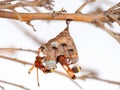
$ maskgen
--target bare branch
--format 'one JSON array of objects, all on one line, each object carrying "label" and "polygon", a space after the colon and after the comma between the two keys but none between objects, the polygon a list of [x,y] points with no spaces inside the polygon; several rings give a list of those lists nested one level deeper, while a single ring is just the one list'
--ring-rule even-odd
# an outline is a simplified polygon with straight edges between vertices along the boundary
[{"label": "bare branch", "polygon": [[9,1],[9,3],[4,1],[0,1],[1,5],[0,3],[0,9],[8,9],[9,10],[17,8],[15,7],[20,7],[31,6],[29,7],[36,6],[44,7],[49,10],[50,10],[54,9],[52,7],[54,6],[53,3],[55,1],[51,0],[36,0],[32,1],[23,1],[25,2],[21,1],[14,4],[11,4]]},{"label": "bare branch", "polygon": [[108,9],[105,13],[107,16],[107,18],[111,19],[111,22],[117,22],[120,26],[120,1],[119,3]]},{"label": "bare branch", "polygon": [[[69,19],[75,21],[79,21],[88,22],[90,23],[94,21],[94,20],[98,20],[102,22],[111,22],[116,21],[118,24],[120,21],[119,22],[120,16],[120,11],[119,7],[115,8],[117,9],[113,9],[111,12],[111,9],[107,11],[96,14],[92,13],[94,14],[83,14],[67,13],[62,13],[54,15],[54,13],[19,13],[17,12],[18,14],[17,16],[14,12],[6,11],[4,11],[0,10],[0,17],[3,18],[7,18],[11,19],[20,20],[18,17],[18,15],[20,16],[21,16],[22,20],[26,22],[28,22],[32,20],[67,20]],[[116,5],[118,6],[120,5]],[[114,19],[113,17],[114,15]]]},{"label": "bare branch", "polygon": [[28,52],[37,53],[37,51],[35,50],[28,49],[16,48],[0,48],[0,50],[11,51],[16,51],[16,50],[20,51],[24,51]]},{"label": "bare branch", "polygon": [[40,36],[39,39],[34,35],[32,34],[34,33],[31,33],[27,30],[20,24],[16,23],[18,22],[12,22],[12,21],[9,23],[13,23],[16,28],[18,28],[18,30],[19,30],[24,34],[27,36],[29,37],[27,38],[31,38],[29,39],[34,40],[32,41],[38,45],[44,44],[45,42],[44,41],[40,39]]},{"label": "bare branch", "polygon": [[[94,79],[99,81],[103,81],[104,82],[113,84],[120,85],[120,82],[116,81],[108,80],[99,78],[96,73],[97,72],[92,71],[94,70],[84,69],[84,71],[83,69],[81,73],[84,72],[88,73],[83,75],[82,75],[79,77],[76,78],[83,80],[90,79]],[[55,71],[55,73],[66,77],[69,78],[68,75],[67,75],[64,73],[59,71]]]},{"label": "bare branch", "polygon": [[5,90],[3,86],[0,85],[0,88],[3,90]]},{"label": "bare branch", "polygon": [[120,8],[120,2],[118,3],[107,10],[109,12],[110,12],[116,9],[116,8]]},{"label": "bare branch", "polygon": [[89,76],[91,77],[88,76],[88,78],[97,80],[109,83],[113,84],[120,85],[120,82],[110,80],[102,79],[98,77],[93,77]]},{"label": "bare branch", "polygon": [[9,57],[1,55],[0,54],[0,58],[6,59],[12,61],[20,63],[26,65],[26,64],[29,65],[33,65],[33,64],[25,61],[14,58]]},{"label": "bare branch", "polygon": [[[6,84],[10,85],[21,88],[25,90],[32,90],[21,85],[13,83],[6,81],[0,80],[0,82]],[[2,89],[4,90],[4,88]]]},{"label": "bare branch", "polygon": [[[3,18],[7,18],[11,19],[20,20],[27,22],[30,22],[32,20],[67,20],[69,19],[75,21],[79,21],[88,22],[90,23],[94,21],[94,20],[98,20],[102,22],[118,22],[116,23],[120,24],[120,3],[117,4],[109,9],[107,11],[96,14],[92,13],[94,14],[84,14],[68,13],[62,13],[55,15],[53,14],[55,13],[18,13],[18,11],[15,15],[15,12],[5,11],[1,10],[3,9],[1,7],[0,13],[0,17]],[[81,10],[81,7],[83,8],[83,6],[84,6],[89,3],[95,1],[93,0],[88,0],[79,8],[75,11],[78,12]],[[12,11],[15,8],[11,8]],[[35,3],[31,3],[30,5],[34,4]],[[47,0],[43,0],[45,1]]]},{"label": "bare branch", "polygon": [[111,30],[104,25],[105,24],[100,21],[96,20],[95,20],[94,24],[97,26],[101,28],[109,34],[119,43],[120,43],[120,33],[111,32],[113,31]]},{"label": "bare branch", "polygon": [[84,80],[89,79],[95,79],[96,80],[105,82],[113,84],[120,85],[120,82],[116,81],[108,80],[99,78],[97,74],[97,73],[92,70],[86,69],[84,69],[83,72],[87,72],[88,73],[77,78],[80,79]]},{"label": "bare branch", "polygon": [[84,2],[75,12],[76,13],[81,13],[81,10],[88,4],[92,2],[95,2],[97,0],[88,0]]},{"label": "bare branch", "polygon": [[105,26],[101,27],[101,28],[111,35],[119,44],[120,42],[120,33],[115,33],[110,30],[110,29]]},{"label": "bare branch", "polygon": [[94,79],[99,81],[103,81],[104,82],[113,84],[120,85],[120,82],[116,81],[109,80],[105,79],[102,79],[96,76],[93,76],[89,74],[85,74],[87,75],[83,75],[80,77],[77,78],[80,79],[84,80],[89,79]]},{"label": "bare branch", "polygon": [[[65,14],[67,13],[58,14],[54,16],[53,13],[19,13],[19,14],[22,18],[23,21],[27,22],[33,20],[66,20],[70,19],[68,20],[78,21],[89,22],[89,23],[95,20],[96,19],[97,19],[104,22],[108,21],[109,20],[105,19],[105,17],[103,13],[97,15],[87,14],[82,15],[84,14],[76,14],[72,13],[74,14],[71,13],[67,14],[69,13]],[[13,12],[5,11],[0,10],[0,16],[1,18],[5,18],[19,20],[19,19]]]}]

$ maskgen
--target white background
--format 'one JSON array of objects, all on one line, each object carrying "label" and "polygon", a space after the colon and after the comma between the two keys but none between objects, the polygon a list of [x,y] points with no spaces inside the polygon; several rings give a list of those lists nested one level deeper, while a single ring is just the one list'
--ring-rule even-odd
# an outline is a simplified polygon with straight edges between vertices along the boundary
[{"label": "white background", "polygon": [[[101,29],[91,24],[86,23],[82,22],[74,22],[74,21],[70,23],[70,33],[74,40],[76,44],[78,50],[79,56],[79,62],[78,62],[82,67],[83,68],[89,68],[94,70],[98,73],[101,78],[116,81],[120,81],[120,47],[119,43],[115,40],[108,34]],[[27,25],[23,22],[12,20],[4,19],[0,18],[0,48],[5,47],[11,47],[29,49],[37,50],[40,46],[40,45],[27,36],[23,31],[28,31],[34,35],[40,40],[46,42],[50,39],[54,37],[62,31],[66,26],[65,21],[50,21],[50,22],[38,20],[32,21],[32,23],[36,29],[38,31],[34,32],[32,28]],[[43,74],[40,70],[39,73],[40,87],[37,87],[36,74],[36,70],[35,68],[29,76],[28,71],[31,66],[27,65],[23,65],[19,63],[14,62],[4,59],[0,59],[0,80],[3,80],[23,85],[26,87],[30,88],[32,90],[64,90],[72,90],[72,89],[76,90],[80,90],[80,88],[69,79],[60,75],[54,73],[48,74]],[[78,80],[74,80],[85,90],[120,90],[119,86],[94,80],[88,79],[86,81]],[[77,8],[83,3],[83,0],[56,0],[55,5],[55,11],[57,11],[64,7],[64,9],[68,11],[68,13],[74,13]],[[120,1],[118,0],[96,0],[96,2],[90,4],[85,7],[82,11],[85,13],[94,10],[97,6],[102,8],[102,9],[106,10],[113,5]],[[0,51],[0,54],[9,56],[23,60],[33,63],[34,63],[35,57],[36,55],[32,53],[21,52],[17,52],[13,54],[9,54],[5,52]],[[0,84],[0,85],[5,87],[5,90],[22,90],[21,88],[17,88],[13,86],[1,83]],[[113,22],[113,26],[112,30],[117,31],[115,32],[120,32],[120,28],[118,24],[114,23]],[[57,71],[62,70],[60,71],[65,72],[58,63]]]}]

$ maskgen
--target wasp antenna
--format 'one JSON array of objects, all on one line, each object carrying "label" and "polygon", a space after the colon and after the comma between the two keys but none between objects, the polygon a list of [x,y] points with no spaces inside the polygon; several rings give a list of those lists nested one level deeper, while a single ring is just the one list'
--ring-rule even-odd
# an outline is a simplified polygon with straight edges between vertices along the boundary
[{"label": "wasp antenna", "polygon": [[39,82],[39,78],[38,69],[37,67],[37,78],[38,88],[40,86]]},{"label": "wasp antenna", "polygon": [[32,70],[33,70],[35,66],[34,65],[29,69],[28,73],[30,74]]}]

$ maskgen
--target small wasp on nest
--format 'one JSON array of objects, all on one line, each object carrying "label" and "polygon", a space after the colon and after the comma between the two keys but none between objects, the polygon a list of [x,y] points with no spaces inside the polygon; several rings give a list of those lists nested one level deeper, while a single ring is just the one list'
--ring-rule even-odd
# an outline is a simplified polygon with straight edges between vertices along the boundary
[{"label": "small wasp on nest", "polygon": [[[37,73],[38,72],[38,68],[39,69],[45,73],[49,73],[54,72],[57,67],[57,63],[60,63],[61,65],[67,73],[70,78],[74,79],[76,78],[75,73],[78,73],[81,69],[81,67],[75,65],[78,60],[78,55],[76,47],[74,42],[71,36],[70,35],[69,31],[68,28],[69,30],[69,25],[70,21],[68,19],[66,22],[67,26],[61,33],[54,38],[50,40],[45,44],[42,45],[38,50],[38,56],[37,54],[36,59],[32,68],[30,68],[29,73],[34,67],[34,65],[37,69]],[[73,66],[71,69],[70,65],[74,65]],[[39,86],[39,81],[38,84]]]}]

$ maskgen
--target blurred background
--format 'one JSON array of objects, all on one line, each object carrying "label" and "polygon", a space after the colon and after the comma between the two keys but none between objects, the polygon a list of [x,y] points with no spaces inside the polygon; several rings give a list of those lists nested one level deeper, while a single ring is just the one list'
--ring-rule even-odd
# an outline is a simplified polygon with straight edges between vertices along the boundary
[{"label": "blurred background", "polygon": [[[101,29],[93,25],[88,23],[72,21],[70,24],[70,28],[69,29],[70,33],[74,40],[75,44],[76,44],[79,55],[79,60],[78,64],[83,68],[88,68],[93,70],[97,72],[100,78],[116,81],[120,81],[120,46],[118,42],[112,38],[109,34],[105,32]],[[0,48],[6,48],[10,47],[15,48],[19,48],[36,50],[40,47],[41,43],[45,43],[49,40],[53,38],[57,35],[62,31],[63,31],[66,26],[66,25],[65,21],[55,21],[53,20],[49,21],[35,20],[31,22],[34,26],[34,28],[38,31],[34,32],[33,29],[24,22],[13,20],[0,18]],[[54,73],[46,74],[45,74],[39,70],[39,75],[40,87],[37,86],[37,79],[36,70],[35,68],[29,76],[28,71],[31,66],[29,65],[25,65],[0,58],[0,80],[4,80],[10,82],[11,82],[22,85],[31,89],[32,90],[63,90],[61,89],[68,90],[80,90],[81,88],[79,87],[73,82],[69,79],[63,76]],[[79,84],[84,90],[120,90],[120,86],[112,84],[99,81],[90,79],[88,79],[85,81],[76,79],[75,82]],[[83,0],[55,0],[54,5],[54,10],[57,11],[61,10],[61,8],[63,8],[69,13],[74,13],[79,6],[85,1]],[[101,8],[102,10],[106,10],[112,6],[119,2],[119,0],[95,0],[97,1],[87,5],[82,11],[83,13],[87,13],[93,11],[97,8]],[[36,54],[29,52],[15,51],[17,52],[11,52],[1,51],[0,49],[0,55],[4,55],[19,59],[33,63],[34,63]],[[2,86],[7,90],[23,90],[20,88],[16,87],[2,83],[0,81],[0,86]],[[112,30],[113,30],[120,33],[120,28],[118,24],[114,23],[113,22],[113,26]],[[33,39],[26,34],[29,33],[34,36],[39,40],[37,41],[33,40]],[[61,67],[58,63],[58,65],[57,70],[60,71],[65,72]],[[26,11],[18,7],[18,11],[22,12],[26,12]],[[43,7],[39,10],[46,12],[47,12]],[[1,87],[0,90],[2,90]]]}]

